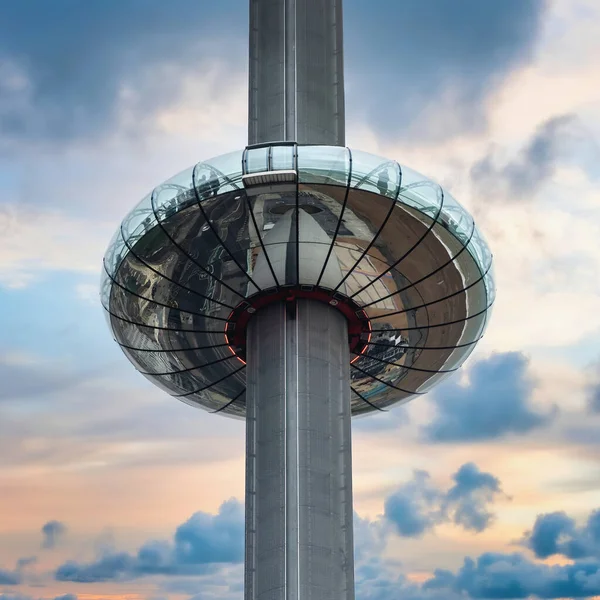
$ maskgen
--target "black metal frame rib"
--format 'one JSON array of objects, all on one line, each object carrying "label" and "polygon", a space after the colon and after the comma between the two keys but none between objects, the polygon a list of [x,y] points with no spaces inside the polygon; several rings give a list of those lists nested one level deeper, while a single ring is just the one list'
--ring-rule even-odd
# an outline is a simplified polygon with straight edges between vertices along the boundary
[{"label": "black metal frame rib", "polygon": [[134,326],[139,327],[143,327],[157,330],[162,331],[185,332],[194,333],[213,333],[218,334],[223,333],[223,331],[211,330],[201,330],[178,328],[172,328],[157,326],[135,322],[125,318],[112,312],[102,303],[101,303],[104,310],[112,317],[119,320]]},{"label": "black metal frame rib", "polygon": [[[427,275],[405,287],[398,290],[390,294],[368,304],[363,305],[362,308],[367,308],[372,305],[401,293],[421,283],[430,277],[434,275],[454,262],[466,249],[472,238],[475,231],[475,223],[473,219],[473,226],[469,237],[467,241],[455,255],[451,259]],[[450,232],[458,241],[462,243],[452,232]],[[476,263],[475,259],[473,259]]]},{"label": "black metal frame rib", "polygon": [[218,413],[223,411],[236,402],[241,396],[245,394],[246,390],[247,389],[244,389],[232,399],[223,406],[215,411],[211,411],[211,415],[212,414]]},{"label": "black metal frame rib", "polygon": [[[335,246],[341,248],[345,249],[352,253],[355,252],[361,252],[361,256],[358,261],[359,262],[366,256],[371,259],[379,262],[388,267],[388,271],[395,271],[400,275],[406,279],[405,275],[399,270],[394,267],[389,267],[385,261],[374,254],[363,254],[361,249],[354,244],[347,242],[336,241]],[[264,244],[265,249],[271,246],[283,245],[288,242],[272,242]],[[329,242],[310,241],[310,245],[315,245],[330,246]],[[261,247],[261,244],[249,246],[249,249],[256,249]],[[352,275],[352,274],[356,268],[356,262],[351,271],[346,275]],[[344,282],[348,276],[344,276]],[[305,241],[300,243],[306,243]]]},{"label": "black metal frame rib", "polygon": [[[394,362],[388,361],[366,354],[360,354],[352,353],[356,356],[392,366],[394,366],[405,369],[420,372],[436,374],[437,373],[450,373],[455,372],[458,368],[446,370],[442,370],[426,369],[419,368],[412,366],[399,364]],[[406,348],[405,346],[402,347]]]},{"label": "black metal frame rib", "polygon": [[422,395],[427,392],[419,392],[407,390],[396,386],[390,383],[380,379],[377,377],[358,367],[351,363],[351,367],[357,371],[369,377],[374,380],[379,382],[391,388],[408,394],[417,395]]},{"label": "black metal frame rib", "polygon": [[[441,347],[437,346],[407,346],[403,345],[402,348],[410,349],[427,350],[433,350],[437,351],[442,350],[451,350],[459,348],[462,348],[474,345],[484,337],[480,336],[479,338],[471,342],[463,344],[459,344],[454,346],[445,346]],[[383,347],[391,348],[392,346],[388,344],[373,342],[370,341],[365,343],[370,346]],[[396,331],[400,332],[405,330],[385,330],[388,331]],[[368,355],[363,355],[370,358],[372,358]]]},{"label": "black metal frame rib", "polygon": [[196,165],[193,170],[192,175],[192,184],[198,207],[202,213],[207,224],[213,233],[219,245],[224,249],[240,270],[256,288],[259,291],[263,291],[256,283],[248,272],[242,266],[220,237],[213,224],[208,217],[202,205],[201,199],[196,184],[196,169],[198,165]]},{"label": "black metal frame rib", "polygon": [[[479,283],[483,281],[491,268],[491,264],[490,264],[484,274],[480,274],[479,278],[467,286],[445,297],[414,307],[407,308],[400,311],[391,312],[384,315],[379,315],[371,317],[371,320],[375,320],[393,316],[400,314],[404,314],[408,312],[414,311],[439,303],[466,292],[467,291]],[[486,298],[487,300],[487,293]]]},{"label": "black metal frame rib", "polygon": [[141,299],[172,310],[209,319],[217,320],[222,322],[226,322],[228,318],[213,316],[182,309],[165,304],[154,299],[148,298],[130,290],[123,285],[116,281],[108,271],[104,263],[104,269],[112,283],[126,292]]},{"label": "black metal frame rib", "polygon": [[[393,270],[397,272],[400,277],[409,282],[409,285],[399,291],[404,291],[413,287],[417,283],[411,281],[408,277],[399,270],[394,267],[389,267],[388,270],[389,271]],[[384,266],[388,266],[386,262],[380,258],[374,255],[368,254],[367,253],[367,257],[371,260],[376,261],[383,264]],[[361,305],[361,308],[366,308],[376,303],[384,300],[388,298],[389,296],[383,298],[379,298],[371,303],[365,305]],[[416,294],[424,301],[423,293],[417,289],[415,289]],[[352,271],[348,272],[347,276],[348,275],[352,275],[356,271],[356,267],[353,267]],[[357,250],[355,249],[348,248],[350,253],[351,253]],[[362,254],[360,260],[362,260],[366,255]],[[375,267],[378,265],[374,265]],[[394,276],[390,274],[392,277]]]},{"label": "black metal frame rib", "polygon": [[367,399],[359,392],[353,387],[351,385],[351,391],[355,393],[359,398],[369,406],[378,411],[383,412],[389,412],[379,407],[371,402]]},{"label": "black metal frame rib", "polygon": [[230,345],[226,343],[222,344],[216,344],[207,346],[203,346],[184,348],[153,349],[138,348],[129,346],[121,343],[115,340],[121,347],[130,350],[140,352],[151,352],[157,354],[165,354],[185,352],[192,352],[200,350],[205,350],[217,348],[227,347]]},{"label": "black metal frame rib", "polygon": [[372,329],[371,332],[389,332],[393,331],[398,332],[418,330],[425,329],[429,329],[451,325],[461,323],[465,321],[469,320],[486,313],[491,307],[494,303],[491,303],[484,309],[465,318],[440,324],[429,325],[425,326],[415,327],[409,327],[398,329]]},{"label": "black metal frame rib", "polygon": [[317,281],[316,286],[318,287],[324,274],[331,255],[333,251],[338,234],[341,227],[342,220],[344,215],[349,196],[352,176],[353,164],[352,153],[350,149],[346,147],[349,161],[348,176],[345,194],[342,206],[331,242],[328,252]]},{"label": "black metal frame rib", "polygon": [[246,296],[237,291],[203,266],[182,248],[175,240],[166,229],[158,216],[155,205],[154,189],[151,196],[151,207],[157,224],[177,250],[191,262],[193,263],[208,275],[224,287],[244,300],[246,300]]},{"label": "black metal frame rib", "polygon": [[385,227],[394,210],[396,203],[397,203],[401,187],[402,179],[402,172],[400,164],[396,162],[399,170],[400,178],[398,186],[394,198],[391,202],[390,208],[378,230],[368,245],[364,250],[361,255],[352,267],[346,274],[335,288],[334,291],[337,291],[344,283],[358,265],[368,253]]},{"label": "black metal frame rib", "polygon": [[[396,261],[385,271],[381,273],[362,288],[349,297],[353,298],[378,281],[387,273],[388,273],[390,269],[395,267],[403,261],[407,256],[411,254],[414,249],[420,245],[423,240],[432,230],[437,222],[439,215],[441,214],[444,202],[444,192],[442,187],[438,185],[438,187],[441,193],[441,200],[439,208],[435,215],[432,219],[432,223],[427,228],[425,232],[405,254]],[[427,215],[420,210],[421,214]]]},{"label": "black metal frame rib", "polygon": [[152,271],[164,279],[193,294],[210,302],[213,302],[231,310],[233,310],[235,307],[205,295],[190,288],[162,273],[150,265],[135,252],[132,246],[130,246],[128,240],[125,239],[122,224],[121,226],[121,236],[130,253],[143,264]]},{"label": "black metal frame rib", "polygon": [[258,229],[258,225],[254,214],[251,201],[247,194],[244,191],[250,216],[259,240],[260,247],[261,247],[276,286],[277,290],[281,289],[280,288],[280,284],[276,275],[269,256],[266,250],[265,244],[262,239],[261,231]]},{"label": "black metal frame rib", "polygon": [[[280,284],[276,275],[269,256],[266,250],[267,244],[264,244],[261,233],[258,227],[254,212],[253,211],[252,204],[249,197],[244,190],[250,215],[259,240],[259,246],[261,247],[278,290],[280,289]],[[242,173],[247,175],[247,160],[248,146],[243,150],[241,162],[242,164]],[[272,167],[272,146],[269,146],[267,166],[270,170]],[[249,249],[257,247],[249,245]]]},{"label": "black metal frame rib", "polygon": [[233,358],[237,358],[235,355],[231,354],[227,356],[201,365],[179,370],[168,372],[158,373],[152,372],[138,371],[140,374],[160,377],[170,375],[175,375],[189,372],[224,362]]},{"label": "black metal frame rib", "polygon": [[186,397],[191,396],[199,392],[207,390],[216,385],[222,382],[228,378],[238,373],[246,367],[246,365],[244,365],[234,371],[204,387],[196,389],[190,392],[183,394],[173,394],[172,397]]}]

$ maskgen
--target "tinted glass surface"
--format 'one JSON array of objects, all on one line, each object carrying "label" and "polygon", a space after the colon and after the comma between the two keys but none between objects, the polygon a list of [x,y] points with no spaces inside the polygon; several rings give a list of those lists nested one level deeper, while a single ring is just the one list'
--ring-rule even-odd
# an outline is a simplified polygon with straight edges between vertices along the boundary
[{"label": "tinted glass surface", "polygon": [[[346,148],[322,146],[295,146],[287,144],[233,153],[197,164],[157,187],[126,216],[105,254],[101,298],[115,338],[136,368],[164,390],[190,404],[243,418],[245,410],[245,364],[228,345],[224,328],[231,311],[242,302],[252,304],[255,293],[289,284],[315,285],[342,293],[366,309],[373,331],[364,352],[351,356],[352,412],[357,415],[379,410],[422,394],[460,367],[483,334],[494,295],[491,253],[470,215],[438,185],[394,161]],[[244,187],[243,174],[280,170],[297,172],[297,183],[271,187],[259,193]],[[280,267],[281,257],[294,256],[299,266],[293,272]],[[294,235],[294,219],[303,224]]]}]

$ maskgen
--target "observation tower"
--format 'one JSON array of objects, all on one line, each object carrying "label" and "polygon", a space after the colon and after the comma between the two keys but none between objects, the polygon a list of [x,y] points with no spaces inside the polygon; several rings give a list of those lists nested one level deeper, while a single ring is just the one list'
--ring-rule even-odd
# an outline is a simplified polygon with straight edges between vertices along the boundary
[{"label": "observation tower", "polygon": [[126,356],[147,379],[186,403],[215,413],[246,419],[246,523],[245,600],[351,600],[354,596],[351,449],[351,416],[379,412],[423,394],[460,367],[483,334],[494,295],[491,254],[472,218],[447,191],[399,162],[345,147],[344,93],[341,0],[250,0],[249,145],[244,149],[196,164],[154,189],[124,218],[105,255],[101,297],[110,327]]}]

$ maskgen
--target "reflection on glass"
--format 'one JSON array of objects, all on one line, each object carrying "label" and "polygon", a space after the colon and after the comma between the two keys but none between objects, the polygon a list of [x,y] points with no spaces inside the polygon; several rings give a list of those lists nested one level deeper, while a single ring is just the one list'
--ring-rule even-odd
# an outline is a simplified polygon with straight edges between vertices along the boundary
[{"label": "reflection on glass", "polygon": [[487,306],[491,309],[493,302],[494,304],[496,294],[496,290],[493,273],[493,267],[489,269],[484,278],[488,299]]},{"label": "reflection on glass", "polygon": [[294,146],[276,146],[271,148],[271,170],[295,170],[294,156],[295,150]]},{"label": "reflection on glass", "polygon": [[264,172],[269,170],[268,163],[269,151],[269,147],[264,147],[260,148],[248,149],[245,156],[245,173],[249,173]]},{"label": "reflection on glass", "polygon": [[470,214],[457,202],[453,195],[444,190],[444,199],[443,210],[439,220],[441,224],[455,235],[459,239],[464,243],[470,238],[473,232],[474,221]]},{"label": "reflection on glass", "polygon": [[156,223],[152,209],[151,202],[151,194],[148,194],[128,216],[124,220],[122,224],[121,229],[124,240],[128,241],[132,245],[146,232],[150,230]]},{"label": "reflection on glass", "polygon": [[[186,402],[243,417],[245,374],[234,372],[240,363],[223,344],[225,323],[233,307],[259,291],[299,282],[335,290],[352,298],[367,313],[375,330],[368,350],[352,365],[353,415],[409,400],[410,395],[428,390],[468,357],[487,324],[487,312],[495,297],[491,252],[467,211],[447,192],[415,171],[378,156],[341,147],[275,144],[232,153],[199,163],[157,187],[129,213],[111,241],[105,256],[106,275],[101,279],[101,299],[115,337],[122,344],[139,350],[125,350],[131,361],[161,387]],[[246,194],[241,173],[297,170],[299,183]],[[200,364],[215,363],[203,370]]]},{"label": "reflection on glass", "polygon": [[160,222],[166,221],[172,217],[185,205],[194,200],[189,193],[189,188],[182,186],[167,183],[157,187],[153,191],[151,199],[152,208],[156,216]]},{"label": "reflection on glass", "polygon": [[424,181],[410,186],[404,186],[400,192],[399,197],[399,201],[418,210],[434,219],[440,212],[443,200],[443,190],[439,185],[428,181]]},{"label": "reflection on glass", "polygon": [[384,196],[395,198],[397,194],[397,189],[400,182],[400,168],[397,162],[386,159],[361,151],[353,150],[352,177],[351,187],[368,190]]},{"label": "reflection on glass", "polygon": [[198,181],[197,177],[201,178],[205,173],[212,184],[213,188],[217,187],[219,195],[234,190],[242,189],[242,153],[238,151],[227,154],[217,157],[202,163],[198,163],[194,170],[195,181]]},{"label": "reflection on glass", "polygon": [[347,186],[348,181],[348,177],[350,169],[350,152],[347,148],[332,146],[300,146],[297,148],[298,156],[298,161],[299,181],[302,183],[316,183]]}]

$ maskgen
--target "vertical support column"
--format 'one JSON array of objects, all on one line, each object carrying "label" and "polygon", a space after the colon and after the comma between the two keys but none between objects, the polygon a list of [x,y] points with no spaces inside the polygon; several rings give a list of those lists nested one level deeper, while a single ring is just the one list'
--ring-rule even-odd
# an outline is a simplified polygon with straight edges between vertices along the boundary
[{"label": "vertical support column", "polygon": [[277,303],[260,310],[250,322],[248,331],[246,537],[245,600],[354,600],[349,350],[347,343],[347,322],[340,313],[328,305],[308,300],[300,300],[294,304]]},{"label": "vertical support column", "polygon": [[249,144],[277,141],[293,141],[309,144],[345,145],[345,120],[342,0],[250,0],[249,133]]}]

